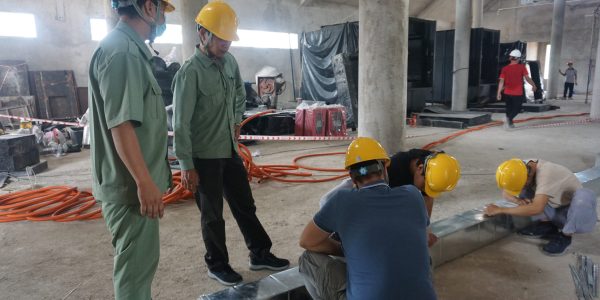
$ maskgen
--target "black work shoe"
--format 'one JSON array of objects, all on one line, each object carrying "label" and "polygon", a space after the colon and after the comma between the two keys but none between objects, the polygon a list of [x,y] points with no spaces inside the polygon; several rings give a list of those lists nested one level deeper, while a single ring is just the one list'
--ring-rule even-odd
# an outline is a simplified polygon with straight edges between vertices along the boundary
[{"label": "black work shoe", "polygon": [[534,239],[545,237],[543,236],[548,236],[553,234],[558,233],[558,228],[551,222],[536,222],[518,231],[517,233],[522,236],[528,238],[536,238]]},{"label": "black work shoe", "polygon": [[231,286],[236,284],[242,282],[243,279],[241,275],[236,272],[228,265],[227,265],[221,269],[215,270],[208,270],[208,276],[211,278],[216,280],[222,284],[227,286]]},{"label": "black work shoe", "polygon": [[249,268],[254,271],[258,270],[267,269],[277,271],[283,270],[288,268],[290,264],[289,260],[285,259],[278,258],[270,252],[264,252],[260,257],[251,253],[250,256]]},{"label": "black work shoe", "polygon": [[542,248],[544,253],[550,256],[560,256],[565,254],[567,250],[571,243],[572,238],[561,233],[556,235],[557,236]]}]

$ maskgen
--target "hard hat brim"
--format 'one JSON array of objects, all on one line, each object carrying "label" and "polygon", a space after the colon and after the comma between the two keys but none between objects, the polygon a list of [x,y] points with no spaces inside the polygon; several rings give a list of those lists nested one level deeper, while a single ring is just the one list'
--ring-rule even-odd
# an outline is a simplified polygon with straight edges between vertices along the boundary
[{"label": "hard hat brim", "polygon": [[426,195],[432,198],[436,198],[442,193],[440,192],[436,192],[430,189],[428,185],[426,183],[425,186],[425,191]]},{"label": "hard hat brim", "polygon": [[170,13],[174,11],[175,11],[175,7],[172,3],[165,1],[162,2],[165,4],[164,8],[164,12],[166,13]]},{"label": "hard hat brim", "polygon": [[505,189],[504,191],[508,194],[512,196],[517,196],[519,195],[521,191],[512,191]]},{"label": "hard hat brim", "polygon": [[227,41],[233,42],[234,41],[239,41],[239,35],[238,37],[237,33],[232,34],[234,35],[228,36],[220,36],[216,34],[215,35],[221,39]]}]

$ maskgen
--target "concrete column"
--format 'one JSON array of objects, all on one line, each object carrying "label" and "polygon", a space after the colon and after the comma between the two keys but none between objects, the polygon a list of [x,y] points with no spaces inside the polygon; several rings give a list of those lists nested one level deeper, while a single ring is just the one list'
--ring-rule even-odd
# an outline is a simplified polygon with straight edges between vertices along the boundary
[{"label": "concrete column", "polygon": [[483,4],[483,0],[472,0],[472,28],[478,28],[482,27]]},{"label": "concrete column", "polygon": [[558,72],[559,68],[564,68],[563,64],[561,60],[564,22],[565,10],[565,0],[554,0],[553,17],[551,33],[551,38],[550,45],[551,43],[549,72],[549,81],[547,91],[547,99],[555,99],[557,96],[557,92],[560,86],[562,76]]},{"label": "concrete column", "polygon": [[[597,49],[594,78],[593,85],[593,90],[591,106],[590,117],[594,119],[600,119],[600,46],[598,46]],[[600,30],[598,33],[599,41],[600,39]]]},{"label": "concrete column", "polygon": [[451,109],[454,111],[463,111],[467,110],[468,83],[469,67],[470,44],[471,22],[472,19],[471,14],[472,7],[471,0],[456,0],[455,30],[453,72],[452,97],[452,105]]},{"label": "concrete column", "polygon": [[408,25],[409,0],[359,0],[359,95],[358,132],[359,136],[372,137],[379,141],[388,153],[392,154],[400,150],[404,150],[404,132],[407,102],[407,87]]},{"label": "concrete column", "polygon": [[182,7],[177,9],[181,11],[182,32],[183,36],[182,41],[182,55],[184,62],[188,58],[194,54],[195,49],[195,45],[199,43],[199,39],[196,28],[196,24],[195,19],[198,13],[208,2],[207,0],[182,0],[180,6]]},{"label": "concrete column", "polygon": [[111,0],[104,0],[104,6],[105,16],[107,27],[107,32],[109,32],[115,27],[119,20],[119,17],[115,10],[113,9],[111,4]]}]

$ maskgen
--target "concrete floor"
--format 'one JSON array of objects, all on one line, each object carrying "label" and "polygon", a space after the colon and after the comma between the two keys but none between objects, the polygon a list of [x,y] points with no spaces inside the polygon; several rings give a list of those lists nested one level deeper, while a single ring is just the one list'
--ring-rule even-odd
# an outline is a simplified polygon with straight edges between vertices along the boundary
[{"label": "concrete floor", "polygon": [[[5,223],[0,225],[0,299],[106,299],[112,297],[112,249],[108,232],[101,220],[75,223]],[[463,176],[455,191],[442,195],[434,204],[433,221],[497,200],[501,196],[495,185],[494,172],[499,162],[512,157],[537,157],[562,164],[577,172],[594,166],[596,153],[600,152],[600,123],[540,128],[522,128],[526,126],[577,120],[581,118],[560,118],[517,124],[519,128],[509,131],[497,127],[471,133],[448,142],[439,148],[455,156],[461,163]],[[574,299],[573,286],[567,264],[576,262],[572,254],[557,258],[542,256],[536,242],[512,236],[438,268],[435,272],[435,285],[440,299]],[[161,259],[153,287],[154,299],[194,299],[201,294],[214,292],[224,287],[207,277],[203,260],[204,248],[201,238],[198,210],[192,200],[168,206],[161,224]],[[253,181],[252,186],[260,219],[273,240],[273,252],[294,262],[302,251],[296,244],[302,229],[318,208],[318,198],[337,183],[333,182],[314,184],[289,184],[273,182],[257,183]],[[87,190],[90,186],[89,151],[58,158],[47,157],[50,169],[36,177],[37,185],[75,185]],[[262,155],[255,159],[260,163],[290,163],[294,156],[311,153],[344,151],[348,142],[264,142],[249,148]],[[231,264],[248,281],[254,281],[270,273],[249,271],[247,254],[242,237],[227,208],[225,215]],[[407,128],[406,148],[419,147],[455,131],[443,128]],[[600,239],[597,232],[575,238],[570,252],[585,253],[600,263]],[[540,114],[521,114],[518,118],[590,111],[580,98],[574,101],[555,101],[562,109]],[[308,159],[311,165],[337,167],[343,163],[343,156]],[[22,179],[3,188],[2,193],[29,187],[33,180]],[[494,119],[500,120],[503,115],[494,113]]]}]

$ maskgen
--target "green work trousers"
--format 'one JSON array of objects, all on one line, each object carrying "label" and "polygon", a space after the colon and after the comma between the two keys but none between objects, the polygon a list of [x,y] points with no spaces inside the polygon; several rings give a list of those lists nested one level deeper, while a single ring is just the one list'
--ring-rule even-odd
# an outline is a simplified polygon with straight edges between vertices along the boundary
[{"label": "green work trousers", "polygon": [[145,300],[151,299],[151,285],[158,265],[160,253],[159,234],[159,220],[141,216],[139,210],[141,206],[102,202],[102,212],[108,228],[112,236],[112,244],[115,251],[113,276],[115,299],[125,299],[130,300],[134,299]]}]

